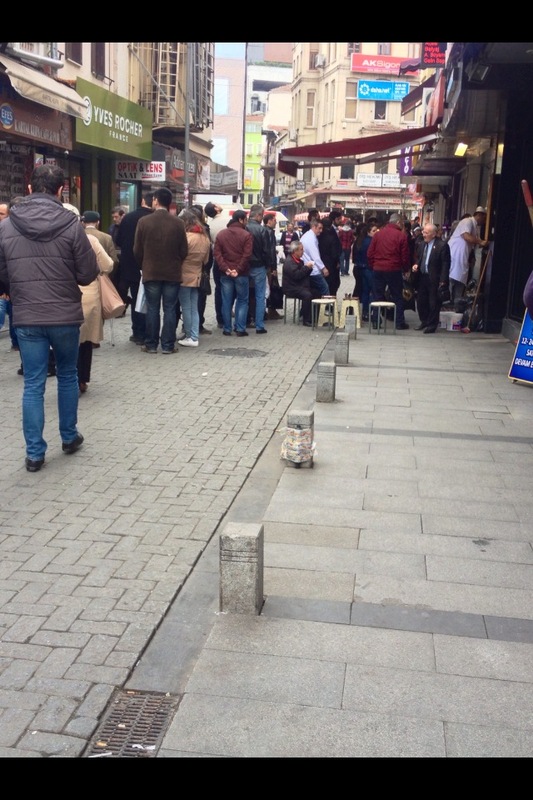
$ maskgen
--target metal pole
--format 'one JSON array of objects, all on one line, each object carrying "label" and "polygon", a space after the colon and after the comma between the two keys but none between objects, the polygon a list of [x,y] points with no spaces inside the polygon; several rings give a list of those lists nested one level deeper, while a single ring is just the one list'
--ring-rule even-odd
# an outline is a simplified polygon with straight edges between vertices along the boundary
[{"label": "metal pole", "polygon": [[190,102],[191,80],[192,44],[187,42],[186,61],[186,80],[185,103],[184,155],[184,182],[183,186],[184,202],[184,208],[190,207],[189,184],[189,158],[190,122]]}]

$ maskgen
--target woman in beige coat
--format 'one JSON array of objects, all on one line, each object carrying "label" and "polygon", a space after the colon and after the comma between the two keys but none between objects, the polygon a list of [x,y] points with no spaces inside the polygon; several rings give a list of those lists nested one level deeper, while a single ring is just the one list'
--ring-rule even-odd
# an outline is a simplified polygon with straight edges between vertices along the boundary
[{"label": "woman in beige coat", "polygon": [[[99,281],[97,279],[88,285],[79,287],[82,293],[82,305],[84,321],[80,329],[79,349],[77,366],[79,387],[81,393],[86,393],[91,376],[93,345],[102,341],[104,337],[103,328],[102,306]],[[95,253],[100,273],[110,273],[114,265],[113,259],[110,257],[96,237],[88,232],[87,236]],[[80,217],[79,209],[65,202],[64,206]]]},{"label": "woman in beige coat", "polygon": [[199,288],[202,268],[209,263],[211,242],[206,230],[199,220],[196,214],[185,208],[179,215],[185,225],[188,247],[188,253],[181,265],[181,278],[179,296],[185,338],[178,339],[178,345],[189,347],[197,347],[199,338],[199,315],[198,308]]}]

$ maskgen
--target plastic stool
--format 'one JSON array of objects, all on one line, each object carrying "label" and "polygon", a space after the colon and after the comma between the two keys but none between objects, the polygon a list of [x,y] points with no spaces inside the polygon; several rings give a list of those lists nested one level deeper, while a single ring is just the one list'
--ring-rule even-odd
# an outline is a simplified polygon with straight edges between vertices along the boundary
[{"label": "plastic stool", "polygon": [[[320,327],[324,324],[327,323],[330,330],[334,328],[336,312],[336,298],[326,298],[312,299],[312,328]],[[325,314],[327,310],[330,314]]]},{"label": "plastic stool", "polygon": [[341,307],[339,312],[338,325],[337,327],[341,328],[345,328],[345,320],[348,309],[352,307],[356,322],[356,327],[361,328],[361,315],[359,299],[355,297],[353,298],[344,298],[341,302]]},{"label": "plastic stool", "polygon": [[[394,314],[393,325],[393,332],[396,333],[396,305],[394,302],[382,301],[374,301],[369,304],[369,334],[372,330],[372,310],[376,308],[377,314],[377,331],[379,335],[382,331],[386,334],[387,326],[387,316],[386,311],[392,309]],[[382,310],[386,313],[382,315]]]},{"label": "plastic stool", "polygon": [[286,324],[287,318],[287,300],[292,300],[293,302],[292,319],[293,323],[300,324],[300,320],[301,306],[302,302],[301,298],[288,298],[287,295],[284,295],[284,303],[283,312],[284,324]]}]

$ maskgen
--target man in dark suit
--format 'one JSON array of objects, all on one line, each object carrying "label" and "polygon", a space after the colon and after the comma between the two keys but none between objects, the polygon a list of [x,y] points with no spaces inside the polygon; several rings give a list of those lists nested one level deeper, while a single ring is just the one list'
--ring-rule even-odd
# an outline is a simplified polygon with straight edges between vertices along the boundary
[{"label": "man in dark suit", "polygon": [[437,236],[437,225],[426,223],[423,228],[423,240],[417,243],[415,250],[415,262],[412,267],[412,271],[418,275],[417,306],[420,322],[415,330],[422,330],[426,334],[435,333],[439,324],[439,315],[441,303],[438,289],[448,285],[451,255],[449,245]]},{"label": "man in dark suit", "polygon": [[[141,269],[147,306],[145,343],[141,348],[145,353],[155,354],[160,343],[163,354],[175,353],[177,314],[177,306],[181,277],[182,262],[188,254],[188,243],[184,221],[174,214],[169,213],[172,197],[171,191],[165,186],[153,192],[153,213],[140,219],[137,225],[134,242],[134,256]],[[163,313],[163,320],[161,326],[161,306]]]},{"label": "man in dark suit", "polygon": [[145,315],[135,311],[135,307],[141,279],[140,266],[135,259],[133,249],[136,228],[140,219],[152,213],[152,206],[153,192],[143,194],[140,207],[125,214],[117,230],[116,239],[116,244],[120,251],[120,282],[117,288],[123,299],[130,293],[131,297],[131,310],[132,332],[130,341],[143,346],[145,338]]}]

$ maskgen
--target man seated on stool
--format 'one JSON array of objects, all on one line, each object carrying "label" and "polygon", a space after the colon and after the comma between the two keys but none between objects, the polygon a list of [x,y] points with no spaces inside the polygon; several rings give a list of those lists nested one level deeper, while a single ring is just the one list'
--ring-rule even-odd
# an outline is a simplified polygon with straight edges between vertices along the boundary
[{"label": "man seated on stool", "polygon": [[420,323],[414,330],[423,330],[424,334],[436,333],[439,323],[440,309],[442,304],[439,294],[439,288],[448,286],[451,256],[449,245],[437,236],[437,228],[434,224],[426,223],[423,228],[423,241],[417,243],[415,249],[415,262],[412,267],[413,272],[419,275],[417,294],[417,307]]},{"label": "man seated on stool", "polygon": [[310,275],[314,265],[313,261],[304,262],[302,257],[304,250],[303,244],[298,240],[293,240],[289,246],[289,254],[285,259],[283,263],[282,276],[282,288],[286,297],[291,298],[301,299],[302,303],[302,309],[303,325],[307,327],[312,327],[312,304],[311,302],[313,295],[310,285]]}]

